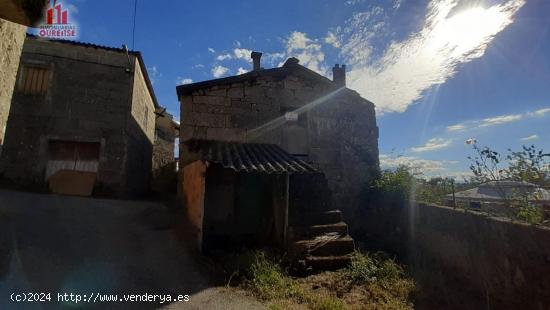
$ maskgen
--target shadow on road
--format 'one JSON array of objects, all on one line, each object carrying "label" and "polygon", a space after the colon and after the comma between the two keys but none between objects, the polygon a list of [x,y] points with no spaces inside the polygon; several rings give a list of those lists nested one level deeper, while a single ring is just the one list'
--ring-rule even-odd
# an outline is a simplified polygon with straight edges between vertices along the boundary
[{"label": "shadow on road", "polygon": [[[84,302],[57,302],[58,294],[70,293],[83,295],[100,294],[120,294],[153,294],[192,295],[208,288],[210,283],[205,267],[176,233],[173,223],[174,214],[161,204],[149,202],[123,201],[34,194],[0,190],[1,251],[0,264],[0,309],[20,308],[29,309],[88,308],[152,309],[167,306],[159,303],[125,302],[103,304]],[[51,293],[52,302],[15,304],[9,300],[11,292],[38,292]]]}]

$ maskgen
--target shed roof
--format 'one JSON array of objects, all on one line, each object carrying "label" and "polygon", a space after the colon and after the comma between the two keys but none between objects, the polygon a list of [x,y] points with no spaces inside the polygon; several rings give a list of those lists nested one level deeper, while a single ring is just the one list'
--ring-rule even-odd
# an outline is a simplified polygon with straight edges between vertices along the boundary
[{"label": "shed roof", "polygon": [[196,160],[203,160],[221,165],[225,168],[232,169],[239,172],[276,173],[314,173],[319,171],[302,160],[296,158],[278,146],[273,144],[247,143],[217,141],[197,139],[192,139],[184,143],[192,157],[196,157]]}]

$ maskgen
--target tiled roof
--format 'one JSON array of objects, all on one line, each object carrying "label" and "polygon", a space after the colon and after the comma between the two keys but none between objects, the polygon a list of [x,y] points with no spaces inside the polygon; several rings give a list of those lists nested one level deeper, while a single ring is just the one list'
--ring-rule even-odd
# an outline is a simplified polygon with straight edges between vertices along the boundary
[{"label": "tiled roof", "polygon": [[313,173],[318,171],[306,162],[296,158],[276,145],[270,144],[227,142],[207,140],[193,139],[185,142],[188,151],[200,159],[213,163],[219,164],[226,168],[232,169],[236,171],[267,173]]}]

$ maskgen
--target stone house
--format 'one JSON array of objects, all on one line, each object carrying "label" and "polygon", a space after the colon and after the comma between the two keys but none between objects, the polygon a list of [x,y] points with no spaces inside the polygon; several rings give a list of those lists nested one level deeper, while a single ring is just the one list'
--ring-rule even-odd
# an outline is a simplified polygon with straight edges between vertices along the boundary
[{"label": "stone house", "polygon": [[113,48],[78,42],[59,40],[43,40],[28,34],[24,44],[7,126],[5,142],[0,162],[0,173],[6,181],[21,187],[36,189],[48,189],[60,193],[87,195],[91,194],[124,197],[140,195],[149,191],[151,179],[153,144],[155,139],[156,111],[160,110],[141,53],[134,51],[129,51],[125,48]]},{"label": "stone house", "polygon": [[[347,226],[342,221],[341,212],[332,208],[342,209],[345,220],[352,223],[365,185],[379,173],[378,150],[378,131],[373,104],[345,86],[345,66],[336,65],[333,69],[333,81],[300,65],[297,59],[289,58],[281,68],[263,69],[260,64],[261,53],[252,52],[254,70],[241,75],[178,86],[177,93],[181,110],[180,141],[180,193],[185,204],[208,198],[208,170],[205,178],[193,179],[198,173],[190,166],[197,163],[196,151],[190,151],[189,145],[201,140],[229,143],[263,145],[248,147],[223,146],[229,153],[228,158],[248,157],[254,163],[262,158],[258,153],[243,152],[243,149],[261,149],[277,147],[280,158],[292,157],[295,162],[308,164],[315,171],[283,171],[278,173],[288,176],[286,195],[286,233],[290,240],[297,229],[293,231],[292,227],[314,224],[329,224],[333,226],[321,228],[321,232],[337,231],[342,233],[339,243],[344,252],[353,249],[353,242],[347,235]],[[199,160],[206,166],[217,163],[227,168],[227,160],[212,161],[205,154],[211,153],[201,150]],[[203,200],[202,214],[198,214],[197,222],[205,221],[204,216],[209,212]],[[246,166],[237,160],[237,166],[228,167],[242,174]],[[229,186],[230,181],[220,183],[220,187]],[[196,188],[202,188],[201,194],[196,193]],[[211,182],[220,182],[213,177]],[[271,196],[278,196],[272,191]]]}]

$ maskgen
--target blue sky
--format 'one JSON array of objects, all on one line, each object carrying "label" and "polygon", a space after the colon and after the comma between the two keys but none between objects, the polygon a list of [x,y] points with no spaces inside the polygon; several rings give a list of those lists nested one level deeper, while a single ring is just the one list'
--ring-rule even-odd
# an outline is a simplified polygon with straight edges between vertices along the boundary
[{"label": "blue sky", "polygon": [[[480,145],[488,145],[500,151],[520,148],[522,144],[532,144],[550,151],[550,20],[550,1],[542,0],[325,0],[290,1],[138,1],[134,49],[143,53],[159,101],[175,115],[179,115],[175,86],[182,83],[194,82],[241,73],[250,69],[249,52],[255,50],[265,52],[261,63],[266,68],[280,65],[287,58],[293,56],[300,58],[300,63],[331,78],[330,68],[336,63],[346,63],[348,67],[348,86],[376,104],[380,136],[379,144],[383,168],[405,163],[420,168],[428,175],[459,176],[468,171],[468,157],[472,148],[463,142],[474,137]],[[132,28],[134,0],[102,1],[80,0],[64,0],[64,4],[70,7],[71,18],[79,24],[79,40],[110,46],[132,45]]]}]

